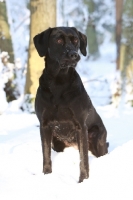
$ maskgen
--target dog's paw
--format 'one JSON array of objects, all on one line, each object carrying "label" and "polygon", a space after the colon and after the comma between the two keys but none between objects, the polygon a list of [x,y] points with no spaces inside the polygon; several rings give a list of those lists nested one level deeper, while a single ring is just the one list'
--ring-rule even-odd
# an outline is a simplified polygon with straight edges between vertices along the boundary
[{"label": "dog's paw", "polygon": [[85,173],[81,173],[79,179],[79,183],[83,182],[84,179],[88,179],[89,177],[88,172],[87,174]]},{"label": "dog's paw", "polygon": [[46,174],[52,173],[52,171],[51,166],[44,166],[43,169],[43,173]]}]

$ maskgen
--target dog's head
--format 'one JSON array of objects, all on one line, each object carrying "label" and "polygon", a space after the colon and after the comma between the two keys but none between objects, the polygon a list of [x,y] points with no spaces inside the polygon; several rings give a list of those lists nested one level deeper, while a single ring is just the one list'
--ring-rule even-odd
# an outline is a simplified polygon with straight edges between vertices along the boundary
[{"label": "dog's head", "polygon": [[38,52],[39,56],[41,56],[41,57],[49,55],[50,58],[58,62],[61,68],[64,68],[70,66],[75,67],[77,63],[80,59],[80,57],[78,53],[79,48],[81,52],[85,57],[86,55],[87,37],[76,29],[77,28],[71,27],[57,27],[55,28],[50,28],[37,35],[33,38],[34,42],[34,44]]}]

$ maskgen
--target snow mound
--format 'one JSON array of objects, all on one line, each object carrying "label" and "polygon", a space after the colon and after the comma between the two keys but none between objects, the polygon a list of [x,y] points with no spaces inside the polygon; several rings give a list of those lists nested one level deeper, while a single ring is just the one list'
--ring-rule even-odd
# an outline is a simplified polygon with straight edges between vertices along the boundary
[{"label": "snow mound", "polygon": [[133,145],[133,139],[120,146],[118,146],[108,154],[102,157],[96,158],[90,154],[89,156],[90,166],[90,177],[82,183],[78,184],[79,174],[79,162],[80,162],[78,150],[71,148],[66,148],[64,152],[58,153],[52,150],[52,165],[53,172],[47,176],[42,173],[42,153],[41,146],[38,123],[36,116],[24,113],[22,114],[9,114],[0,116],[0,130],[2,130],[0,137],[0,188],[0,199],[5,200],[23,199],[28,200],[30,199],[35,200],[69,200],[77,199],[92,200],[96,200],[100,199],[105,200],[133,200],[133,192],[132,188],[133,182],[133,153],[132,149]]}]

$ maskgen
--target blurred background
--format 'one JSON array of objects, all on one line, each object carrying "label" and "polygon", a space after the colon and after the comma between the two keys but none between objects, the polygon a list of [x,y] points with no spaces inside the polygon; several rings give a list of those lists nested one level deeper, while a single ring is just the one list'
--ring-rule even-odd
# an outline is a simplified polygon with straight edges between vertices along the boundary
[{"label": "blurred background", "polygon": [[[0,200],[30,199],[35,200],[71,200],[75,199],[94,200],[100,199],[105,200],[133,200],[133,140],[133,0],[32,0],[0,0]],[[90,172],[90,178],[81,184],[77,184],[79,177],[79,164],[80,160],[78,150],[71,148],[67,148],[62,152],[58,153],[53,150],[51,151],[52,167],[53,173],[44,176],[42,172],[42,153],[40,136],[39,131],[40,126],[34,110],[34,101],[40,76],[45,65],[43,58],[39,56],[34,46],[33,41],[34,36],[50,27],[56,26],[65,26],[76,27],[78,30],[87,35],[87,57],[82,56],[76,68],[91,99],[97,111],[100,115],[107,130],[107,140],[109,143],[109,154],[96,159],[92,154],[89,154]]]},{"label": "blurred background", "polygon": [[124,104],[133,107],[133,0],[127,0],[70,0],[72,1],[64,0],[0,0],[0,97],[1,101],[0,108],[0,114],[4,113],[7,110],[25,110],[32,113],[34,112],[34,100],[38,84],[38,80],[44,67],[44,59],[39,57],[35,49],[33,42],[33,37],[37,34],[43,31],[49,27],[62,26],[74,26],[80,31],[87,35],[88,40],[87,49],[87,57],[82,57],[77,67],[77,69],[88,92],[95,105],[108,105],[112,104],[117,107]]}]

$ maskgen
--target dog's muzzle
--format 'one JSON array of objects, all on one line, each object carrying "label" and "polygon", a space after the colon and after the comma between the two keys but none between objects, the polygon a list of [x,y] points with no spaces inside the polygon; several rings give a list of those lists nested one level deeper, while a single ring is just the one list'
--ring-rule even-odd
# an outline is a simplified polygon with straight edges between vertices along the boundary
[{"label": "dog's muzzle", "polygon": [[75,51],[74,50],[70,50],[68,53],[68,57],[72,60],[76,60],[78,57],[78,53]]},{"label": "dog's muzzle", "polygon": [[77,62],[80,60],[80,56],[79,56],[78,52],[77,52],[73,50],[67,50],[66,58],[64,58],[64,59],[61,63],[60,61],[60,66],[61,68],[72,67],[76,67]]}]

